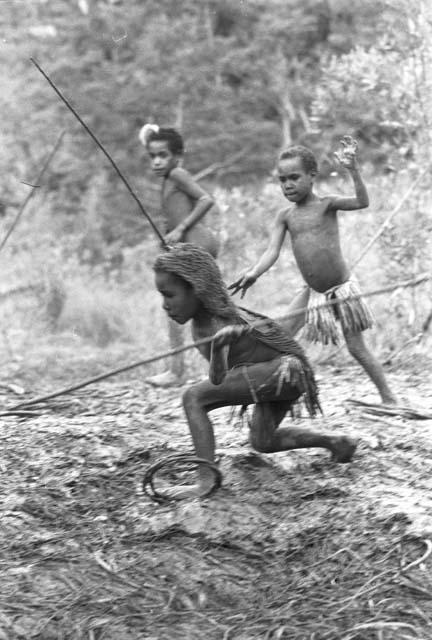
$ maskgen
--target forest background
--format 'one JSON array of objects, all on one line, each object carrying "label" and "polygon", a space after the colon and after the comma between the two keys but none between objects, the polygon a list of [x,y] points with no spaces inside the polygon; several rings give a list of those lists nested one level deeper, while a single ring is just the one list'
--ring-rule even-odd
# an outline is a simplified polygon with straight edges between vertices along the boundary
[{"label": "forest background", "polygon": [[[219,226],[223,245],[219,262],[228,282],[265,249],[272,218],[284,203],[274,172],[279,149],[291,143],[307,144],[316,152],[320,165],[320,192],[352,192],[349,177],[335,166],[332,154],[342,134],[358,138],[360,163],[372,198],[368,210],[341,215],[343,248],[351,264],[423,170],[426,174],[355,272],[366,290],[430,271],[432,217],[430,212],[432,13],[428,1],[392,0],[234,0],[32,0],[0,2],[0,48],[3,82],[0,98],[1,132],[1,162],[0,231],[4,238],[56,139],[65,130],[64,138],[32,201],[0,254],[3,278],[0,293],[2,360],[15,363],[16,370],[24,372],[29,359],[43,370],[70,376],[150,354],[168,347],[163,314],[154,286],[151,265],[159,247],[149,226],[106,159],[29,60],[33,56],[49,74],[111,154],[159,226],[159,184],[152,176],[137,134],[145,121],[177,126],[186,139],[185,165],[213,193],[221,208]],[[425,285],[373,300],[378,327],[370,339],[383,360],[398,365],[409,360],[424,367],[431,319],[431,286]],[[288,246],[274,268],[255,285],[245,300],[249,306],[279,316],[301,282]]]}]

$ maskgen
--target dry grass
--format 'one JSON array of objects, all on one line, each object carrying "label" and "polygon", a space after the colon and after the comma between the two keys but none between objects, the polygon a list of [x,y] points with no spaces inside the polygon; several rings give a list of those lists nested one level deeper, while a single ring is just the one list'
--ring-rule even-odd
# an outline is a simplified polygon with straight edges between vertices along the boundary
[{"label": "dry grass", "polygon": [[[390,496],[398,497],[402,485],[424,496],[430,495],[430,478],[423,459],[432,453],[432,443],[419,424],[411,423],[412,442],[404,444],[399,438],[408,425],[395,421],[376,445],[375,425],[353,413],[350,417],[351,431],[362,428],[362,443],[354,464],[347,466],[330,464],[325,453],[296,452],[266,457],[248,453],[243,444],[246,434],[228,428],[225,412],[216,417],[224,486],[212,500],[161,507],[150,502],[142,493],[141,482],[145,468],[162,454],[187,448],[184,420],[179,415],[178,399],[145,386],[137,376],[126,381],[109,383],[45,405],[40,417],[27,422],[6,421],[1,434],[4,450],[2,459],[0,559],[2,570],[0,637],[12,640],[35,638],[46,640],[171,640],[175,638],[227,640],[411,640],[428,638],[432,614],[431,555],[426,530],[412,528],[413,516],[401,505],[392,506]],[[333,377],[323,388],[328,406],[347,389],[340,378],[334,391]],[[343,411],[327,420],[327,426],[340,427]]]}]

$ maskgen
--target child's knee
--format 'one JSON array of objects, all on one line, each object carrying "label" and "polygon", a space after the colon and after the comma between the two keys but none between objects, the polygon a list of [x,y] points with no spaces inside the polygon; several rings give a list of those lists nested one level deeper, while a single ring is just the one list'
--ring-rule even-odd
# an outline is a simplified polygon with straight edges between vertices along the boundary
[{"label": "child's knee", "polygon": [[197,402],[197,395],[196,391],[193,387],[189,387],[183,392],[182,399],[183,405],[185,409],[196,404]]},{"label": "child's knee", "polygon": [[374,355],[368,348],[362,339],[359,341],[357,340],[350,342],[347,339],[347,345],[350,355],[362,366],[367,370],[370,367],[375,365],[377,361]]},{"label": "child's knee", "polygon": [[349,352],[352,356],[357,357],[364,355],[362,354],[367,354],[367,349],[365,344],[361,333],[357,333],[355,334],[346,334],[345,337],[346,344]]},{"label": "child's knee", "polygon": [[204,397],[199,385],[193,385],[185,390],[182,397],[183,406],[186,411],[191,408],[199,406],[200,407],[204,406],[205,402]]}]

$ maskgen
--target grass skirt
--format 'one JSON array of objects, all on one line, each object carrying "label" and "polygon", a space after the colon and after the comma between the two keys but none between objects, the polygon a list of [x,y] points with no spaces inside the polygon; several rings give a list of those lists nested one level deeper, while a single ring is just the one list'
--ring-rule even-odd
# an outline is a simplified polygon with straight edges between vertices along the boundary
[{"label": "grass skirt", "polygon": [[[306,318],[306,322],[302,336],[309,341],[336,344],[340,343],[341,329],[344,334],[358,333],[373,326],[373,318],[371,310],[361,297],[352,297],[361,295],[360,289],[355,279],[351,278],[343,284],[334,287],[323,293],[319,293],[311,289]],[[319,308],[319,306],[331,301],[337,301],[337,303],[327,307]]]}]

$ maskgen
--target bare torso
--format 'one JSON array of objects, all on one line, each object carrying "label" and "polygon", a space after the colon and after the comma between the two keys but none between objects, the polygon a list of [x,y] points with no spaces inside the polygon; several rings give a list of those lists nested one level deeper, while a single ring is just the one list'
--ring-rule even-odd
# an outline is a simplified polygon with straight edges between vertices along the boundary
[{"label": "bare torso", "polygon": [[[186,193],[180,189],[178,185],[168,177],[164,180],[162,188],[161,201],[165,224],[165,233],[169,233],[187,217],[196,205],[196,201]],[[206,213],[203,219],[195,223],[192,228],[188,229],[184,235],[183,242],[189,242],[206,249],[214,258],[217,254],[219,245],[217,236],[206,224],[207,220],[216,220],[219,213],[217,206],[213,205]]]},{"label": "bare torso", "polygon": [[[228,368],[231,369],[237,366],[255,363],[266,362],[274,359],[280,357],[281,353],[256,339],[250,333],[242,336],[229,347],[228,360]],[[213,336],[219,330],[225,326],[233,325],[231,322],[213,318],[210,322],[198,323],[195,319],[192,324],[192,334],[194,341]],[[209,361],[211,349],[210,343],[198,347],[201,354]]]},{"label": "bare torso", "polygon": [[308,202],[300,205],[294,205],[285,211],[284,217],[285,223],[291,237],[292,249],[299,269],[304,279],[309,286],[316,291],[323,292],[346,281],[349,277],[349,270],[342,255],[340,244],[339,231],[336,211],[329,209],[330,199],[313,196]]}]

